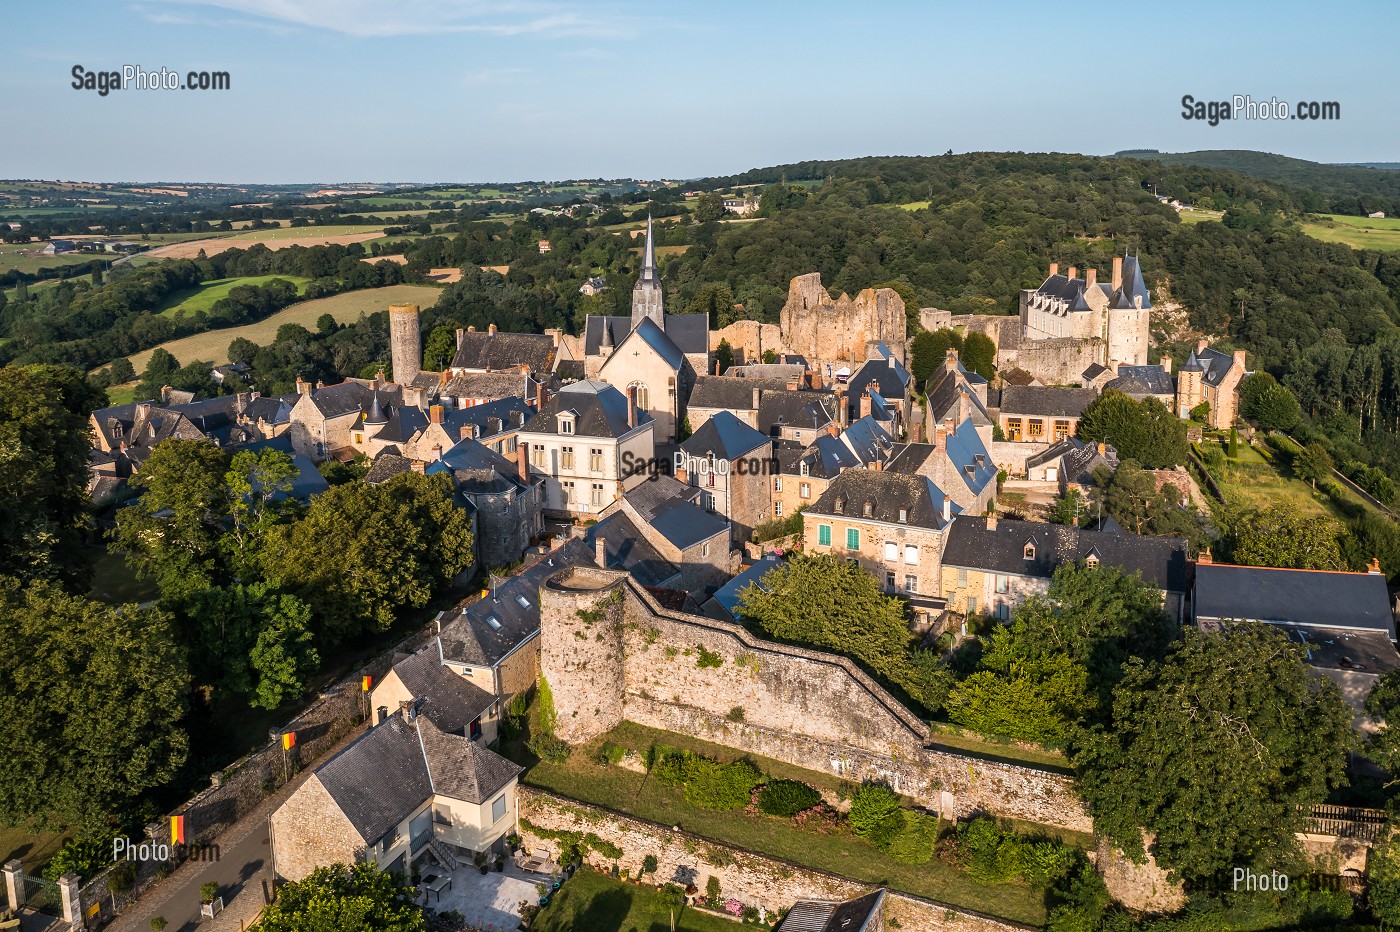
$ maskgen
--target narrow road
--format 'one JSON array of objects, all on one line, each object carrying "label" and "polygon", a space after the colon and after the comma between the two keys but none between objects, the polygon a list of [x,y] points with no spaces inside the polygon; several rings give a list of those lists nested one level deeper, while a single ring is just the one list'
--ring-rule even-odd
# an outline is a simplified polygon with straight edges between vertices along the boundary
[{"label": "narrow road", "polygon": [[[167,920],[167,932],[222,932],[236,930],[240,932],[254,921],[264,905],[263,880],[271,887],[273,870],[268,828],[270,816],[310,775],[315,766],[308,766],[289,783],[261,802],[244,818],[212,841],[219,846],[219,861],[210,863],[186,862],[163,881],[158,883],[107,927],[110,932],[149,932],[152,919],[159,916]],[[200,918],[200,885],[211,881],[219,884],[225,910],[215,919]],[[352,731],[318,760],[326,759],[363,733],[363,725]]]}]

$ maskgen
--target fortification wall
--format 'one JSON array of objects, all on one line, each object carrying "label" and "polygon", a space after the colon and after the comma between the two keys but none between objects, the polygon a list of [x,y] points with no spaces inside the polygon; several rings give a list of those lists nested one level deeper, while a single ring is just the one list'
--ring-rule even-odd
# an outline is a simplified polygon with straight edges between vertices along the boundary
[{"label": "fortification wall", "polygon": [[722,341],[727,341],[733,351],[735,365],[754,364],[761,362],[763,352],[769,350],[780,352],[783,348],[782,332],[777,325],[750,320],[740,320],[709,334],[709,347],[712,354],[717,351]]},{"label": "fortification wall", "polygon": [[1004,368],[1015,366],[1028,372],[1048,385],[1065,384],[1080,385],[1083,371],[1092,364],[1105,362],[1105,345],[1101,339],[1056,338],[1040,340],[1022,340],[1014,350],[1004,348],[998,355],[998,366]]},{"label": "fortification wall", "polygon": [[[558,844],[531,831],[530,824],[546,831],[590,832],[622,849],[615,862],[590,853],[589,864],[608,871],[613,864],[637,877],[647,854],[657,857],[656,874],[647,876],[648,882],[693,884],[703,891],[710,876],[718,878],[723,896],[735,898],[744,905],[765,908],[770,916],[799,899],[845,900],[865,894],[875,886],[710,841],[677,829],[628,817],[521,786],[518,794],[525,848],[558,852]],[[916,932],[1001,932],[1028,928],[921,898],[890,892],[886,897],[885,916],[897,919],[900,929]]]},{"label": "fortification wall", "polygon": [[[580,597],[570,590],[546,587],[540,592],[545,620],[542,665],[554,694],[560,737],[573,742],[597,736],[624,718],[650,727],[696,735],[727,746],[856,781],[878,779],[951,818],[981,811],[1086,832],[1093,828],[1068,776],[1013,764],[948,753],[930,748],[927,725],[844,657],[763,641],[736,625],[661,609],[645,591],[628,582],[623,587],[619,615],[587,626],[579,620]],[[622,574],[593,571],[589,578],[622,578]]]},{"label": "fortification wall", "polygon": [[833,300],[822,285],[819,272],[792,278],[788,298],[780,314],[782,338],[788,350],[804,356],[812,363],[841,361],[855,366],[867,359],[867,345],[875,341],[883,342],[896,351],[902,350],[907,338],[907,324],[903,299],[894,290],[886,288],[861,290],[854,298],[844,294]]}]

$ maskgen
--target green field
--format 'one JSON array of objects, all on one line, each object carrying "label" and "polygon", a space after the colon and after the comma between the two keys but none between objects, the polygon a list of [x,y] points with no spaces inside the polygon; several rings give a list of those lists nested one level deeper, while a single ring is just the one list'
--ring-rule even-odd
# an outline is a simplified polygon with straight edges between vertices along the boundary
[{"label": "green field", "polygon": [[1329,214],[1315,215],[1316,219],[1299,224],[1303,232],[1317,239],[1344,244],[1353,248],[1388,251],[1400,249],[1400,218],[1372,218]]},{"label": "green field", "polygon": [[163,316],[173,316],[181,310],[187,315],[210,310],[216,301],[227,296],[232,289],[241,285],[258,286],[279,278],[289,281],[296,285],[299,294],[311,279],[294,276],[271,275],[232,278],[208,281],[195,288],[183,290],[172,296],[157,311]]},{"label": "green field", "polygon": [[21,827],[12,828],[0,825],[0,864],[19,857],[24,866],[25,873],[37,873],[57,852],[64,842],[73,835],[72,831],[49,831],[28,829]]},{"label": "green field", "polygon": [[29,244],[0,244],[0,273],[15,270],[30,274],[36,274],[42,269],[78,265],[86,265],[98,259],[114,259],[115,255],[104,253],[91,253],[87,254],[69,253],[57,255],[37,255],[43,243],[31,243]]},{"label": "green field", "polygon": [[[691,805],[676,788],[665,786],[643,774],[594,760],[603,740],[644,754],[654,741],[730,761],[742,755],[738,751],[686,736],[625,722],[600,739],[575,748],[563,765],[537,761],[518,744],[507,745],[502,753],[529,767],[522,779],[527,785],[663,825],[677,825],[689,832],[711,840],[871,884],[887,883],[891,888],[1037,926],[1046,920],[1044,892],[1021,882],[994,884],[982,883],[938,857],[920,866],[900,863],[864,839],[843,830],[823,835],[795,826],[790,820],[751,816],[743,811],[712,811]],[[829,793],[838,792],[840,781],[833,775],[804,770],[776,760],[747,755],[761,770],[775,777],[800,780]],[[1092,844],[1092,839],[1070,836],[1065,839],[1076,844]]]},{"label": "green field", "polygon": [[[365,315],[386,309],[390,304],[418,304],[425,307],[435,303],[442,290],[437,286],[397,285],[388,287],[355,291],[293,305],[259,322],[242,326],[210,331],[166,342],[160,346],[172,353],[183,365],[195,360],[209,361],[216,365],[228,362],[228,345],[235,338],[242,337],[261,345],[272,341],[278,328],[287,323],[295,323],[314,330],[317,318],[329,312],[339,323],[350,323]],[[129,356],[138,373],[142,371],[155,348]]]},{"label": "green field", "polygon": [[[1224,475],[1215,477],[1227,499],[1254,509],[1263,509],[1282,500],[1294,505],[1303,515],[1318,518],[1345,519],[1345,515],[1326,495],[1313,489],[1307,482],[1293,477],[1287,466],[1277,461],[1275,451],[1252,446],[1242,441],[1237,446],[1236,458],[1227,457]],[[1374,511],[1374,507],[1343,486],[1344,496],[1349,503]],[[1206,440],[1202,446],[1214,441]]]},{"label": "green field", "polygon": [[[540,932],[565,932],[569,930],[587,930],[594,932],[670,932],[670,911],[661,903],[659,892],[652,885],[623,883],[589,868],[578,872],[551,897],[551,902],[536,916],[531,928]],[[676,918],[675,932],[739,932],[740,923],[686,907]]]},{"label": "green field", "polygon": [[226,238],[236,242],[241,241],[263,242],[290,239],[301,239],[328,236],[381,232],[383,225],[313,225],[315,226],[281,227],[273,229],[255,230],[234,234]]},{"label": "green field", "polygon": [[1192,208],[1178,211],[1178,216],[1181,222],[1190,224],[1211,221],[1218,221],[1224,216],[1222,211],[1205,210]]},{"label": "green field", "polygon": [[930,201],[914,201],[896,205],[900,209],[908,211],[915,211],[925,209],[929,207],[931,203]]}]

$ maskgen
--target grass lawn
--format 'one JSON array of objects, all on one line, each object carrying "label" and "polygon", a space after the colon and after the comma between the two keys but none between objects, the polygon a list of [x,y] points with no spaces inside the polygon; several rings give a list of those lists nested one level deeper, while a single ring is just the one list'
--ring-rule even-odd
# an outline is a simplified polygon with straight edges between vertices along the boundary
[{"label": "grass lawn", "polygon": [[13,828],[0,825],[0,865],[15,857],[23,861],[25,873],[36,874],[53,856],[67,839],[73,835],[72,830],[56,831],[38,831],[21,827]]},{"label": "grass lawn", "polygon": [[159,598],[159,591],[153,582],[142,580],[128,567],[121,553],[105,548],[93,547],[93,574],[89,595],[93,598],[111,604],[139,603]]},{"label": "grass lawn", "polygon": [[30,243],[28,244],[0,244],[0,273],[16,270],[29,274],[37,274],[41,269],[80,265],[88,265],[95,260],[116,258],[112,255],[101,253],[67,253],[56,255],[42,255],[38,253],[43,243]]},{"label": "grass lawn", "polygon": [[928,208],[932,202],[926,200],[924,201],[918,201],[903,203],[896,206],[900,209],[908,211],[915,211]]},{"label": "grass lawn", "polygon": [[1317,239],[1344,244],[1357,249],[1388,250],[1400,250],[1400,218],[1372,218],[1330,214],[1318,215],[1316,220],[1301,223],[1300,228],[1307,234]]},{"label": "grass lawn", "polygon": [[[670,912],[661,904],[658,891],[647,885],[626,884],[591,870],[581,870],[565,883],[532,923],[532,929],[541,932],[564,932],[568,930],[587,930],[591,932],[670,932]],[[676,932],[735,932],[738,923],[707,913],[687,908],[681,911],[676,922]]]},{"label": "grass lawn", "polygon": [[298,239],[378,232],[382,232],[382,225],[313,225],[297,227],[281,227],[273,229],[253,230],[232,235],[228,238],[237,242],[245,241],[262,242],[291,239]]},{"label": "grass lawn", "polygon": [[1223,211],[1208,210],[1191,208],[1178,211],[1178,217],[1182,223],[1198,223],[1210,221],[1219,221],[1223,216]]},{"label": "grass lawn", "polygon": [[[592,755],[604,740],[643,751],[655,740],[677,747],[701,751],[722,760],[738,758],[740,752],[678,734],[656,731],[626,722],[601,739],[575,749],[563,765],[536,762],[520,744],[507,745],[504,753],[530,768],[522,779],[526,784],[632,816],[667,825],[680,825],[684,830],[712,840],[872,884],[887,883],[893,888],[1012,920],[1038,925],[1046,920],[1043,892],[1022,883],[988,884],[973,879],[936,858],[921,866],[899,863],[862,838],[845,832],[823,835],[797,828],[788,820],[745,814],[742,810],[721,812],[700,809],[687,803],[678,789],[664,786],[634,771],[595,762]],[[775,777],[797,779],[823,790],[834,791],[840,781],[834,776],[808,771],[766,758],[748,755],[762,770]]]},{"label": "grass lawn", "polygon": [[282,278],[295,284],[299,293],[311,279],[286,275],[263,275],[257,276],[239,277],[207,281],[194,288],[183,290],[173,295],[162,304],[158,312],[162,316],[173,316],[177,312],[183,310],[187,315],[202,311],[206,312],[210,310],[216,301],[227,296],[232,289],[241,285],[259,286],[278,278]]},{"label": "grass lawn", "polygon": [[[1278,460],[1273,450],[1261,449],[1241,441],[1237,444],[1237,456],[1232,459],[1227,456],[1225,474],[1216,478],[1227,499],[1255,509],[1264,509],[1279,501],[1286,501],[1296,506],[1303,515],[1322,518],[1345,519],[1346,515],[1323,493],[1313,490],[1308,483],[1293,476],[1290,468]],[[1346,499],[1373,512],[1375,508],[1343,486]],[[1207,439],[1200,445],[1203,449],[1214,441]]]},{"label": "grass lawn", "polygon": [[139,382],[133,381],[109,387],[106,391],[109,405],[114,406],[135,402],[135,388]]},{"label": "grass lawn", "polygon": [[[243,337],[261,345],[271,342],[282,325],[293,322],[313,330],[320,315],[330,313],[339,323],[352,323],[361,316],[384,310],[391,304],[417,304],[424,307],[433,305],[442,291],[438,286],[395,285],[387,287],[354,291],[292,305],[261,321],[237,327],[213,330],[166,342],[162,346],[184,364],[198,359],[220,364],[228,362],[227,348],[234,338]],[[142,372],[155,348],[131,355],[130,359],[137,372]]]}]

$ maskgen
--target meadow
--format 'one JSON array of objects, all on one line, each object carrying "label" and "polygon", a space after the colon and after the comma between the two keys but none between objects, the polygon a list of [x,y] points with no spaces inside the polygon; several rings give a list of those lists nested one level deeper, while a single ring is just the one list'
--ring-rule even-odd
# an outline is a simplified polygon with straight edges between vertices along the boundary
[{"label": "meadow", "polygon": [[[292,323],[314,329],[319,316],[329,313],[340,323],[350,323],[365,315],[386,309],[390,304],[416,304],[426,307],[435,303],[441,291],[439,287],[418,285],[395,285],[382,288],[360,290],[292,305],[259,322],[236,327],[209,331],[169,341],[158,347],[170,351],[183,365],[195,360],[209,361],[216,365],[228,362],[228,346],[234,338],[242,337],[260,345],[271,343],[281,325]],[[128,357],[138,373],[142,371],[153,352],[153,348]]]},{"label": "meadow", "polygon": [[231,278],[207,281],[196,287],[179,292],[172,296],[156,311],[163,316],[173,316],[182,310],[187,315],[202,311],[206,312],[210,310],[216,301],[227,296],[232,289],[241,285],[258,286],[279,278],[292,282],[297,286],[299,294],[311,280],[306,278],[284,275],[263,275]]},{"label": "meadow", "polygon": [[1388,251],[1400,249],[1400,218],[1371,218],[1331,214],[1323,214],[1301,223],[1300,228],[1307,234],[1317,239],[1344,244],[1353,248]]}]

